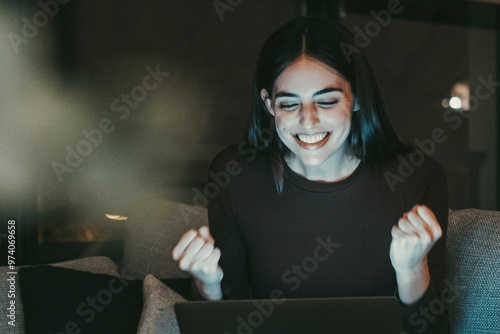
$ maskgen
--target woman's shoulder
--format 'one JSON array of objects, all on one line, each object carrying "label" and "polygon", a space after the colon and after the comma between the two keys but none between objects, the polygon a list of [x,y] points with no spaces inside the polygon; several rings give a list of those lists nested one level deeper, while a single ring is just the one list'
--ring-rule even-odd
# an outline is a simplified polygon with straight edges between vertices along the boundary
[{"label": "woman's shoulder", "polygon": [[428,155],[417,149],[413,149],[412,151],[400,153],[401,154],[396,155],[391,159],[387,161],[387,167],[392,168],[392,169],[396,168],[400,170],[419,171],[432,171],[434,172],[438,171],[443,170],[442,166],[430,155]]},{"label": "woman's shoulder", "polygon": [[392,188],[399,183],[410,183],[423,186],[431,182],[438,181],[446,183],[446,174],[440,163],[430,156],[415,148],[413,151],[399,154],[381,165],[380,171],[383,172],[383,176],[391,187]]}]

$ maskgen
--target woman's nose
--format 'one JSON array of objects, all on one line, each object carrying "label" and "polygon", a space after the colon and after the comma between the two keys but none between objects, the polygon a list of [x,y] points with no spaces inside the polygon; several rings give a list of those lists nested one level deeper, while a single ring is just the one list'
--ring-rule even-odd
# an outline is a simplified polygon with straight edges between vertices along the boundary
[{"label": "woman's nose", "polygon": [[303,127],[308,128],[313,127],[317,124],[319,123],[318,113],[315,107],[313,106],[304,106],[301,111],[300,114],[300,123]]}]

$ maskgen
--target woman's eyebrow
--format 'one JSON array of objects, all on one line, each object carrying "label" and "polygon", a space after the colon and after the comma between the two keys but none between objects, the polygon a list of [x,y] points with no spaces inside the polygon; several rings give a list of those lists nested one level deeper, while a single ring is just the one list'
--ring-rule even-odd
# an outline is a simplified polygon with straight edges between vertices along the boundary
[{"label": "woman's eyebrow", "polygon": [[325,88],[313,94],[313,98],[314,97],[318,95],[325,94],[331,92],[342,92],[344,91],[340,88]]},{"label": "woman's eyebrow", "polygon": [[[325,88],[313,94],[313,97],[335,91],[342,92],[344,91],[340,88]],[[291,93],[287,92],[280,92],[276,94],[275,98],[285,97],[289,97],[298,98],[300,97],[296,94]]]},{"label": "woman's eyebrow", "polygon": [[296,94],[285,92],[279,92],[281,93],[277,93],[275,97],[276,98],[285,97],[289,97],[298,98],[300,97]]}]

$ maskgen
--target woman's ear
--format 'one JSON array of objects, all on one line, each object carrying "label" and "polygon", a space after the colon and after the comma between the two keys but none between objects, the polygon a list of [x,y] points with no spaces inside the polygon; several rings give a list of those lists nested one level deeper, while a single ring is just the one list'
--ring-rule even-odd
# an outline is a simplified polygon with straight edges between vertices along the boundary
[{"label": "woman's ear", "polygon": [[360,109],[360,108],[359,104],[358,99],[357,97],[353,97],[353,112],[359,111]]},{"label": "woman's ear", "polygon": [[272,108],[272,105],[271,100],[267,91],[265,88],[263,88],[260,93],[261,97],[264,102],[269,113],[273,116],[275,116],[274,111]]}]

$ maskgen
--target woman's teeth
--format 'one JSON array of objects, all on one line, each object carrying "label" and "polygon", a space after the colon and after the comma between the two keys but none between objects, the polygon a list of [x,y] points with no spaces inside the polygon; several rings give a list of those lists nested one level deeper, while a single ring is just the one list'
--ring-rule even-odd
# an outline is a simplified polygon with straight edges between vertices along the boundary
[{"label": "woman's teeth", "polygon": [[298,139],[303,142],[308,144],[312,144],[320,141],[324,139],[328,134],[328,132],[325,132],[323,133],[310,136],[301,134],[297,134]]}]

